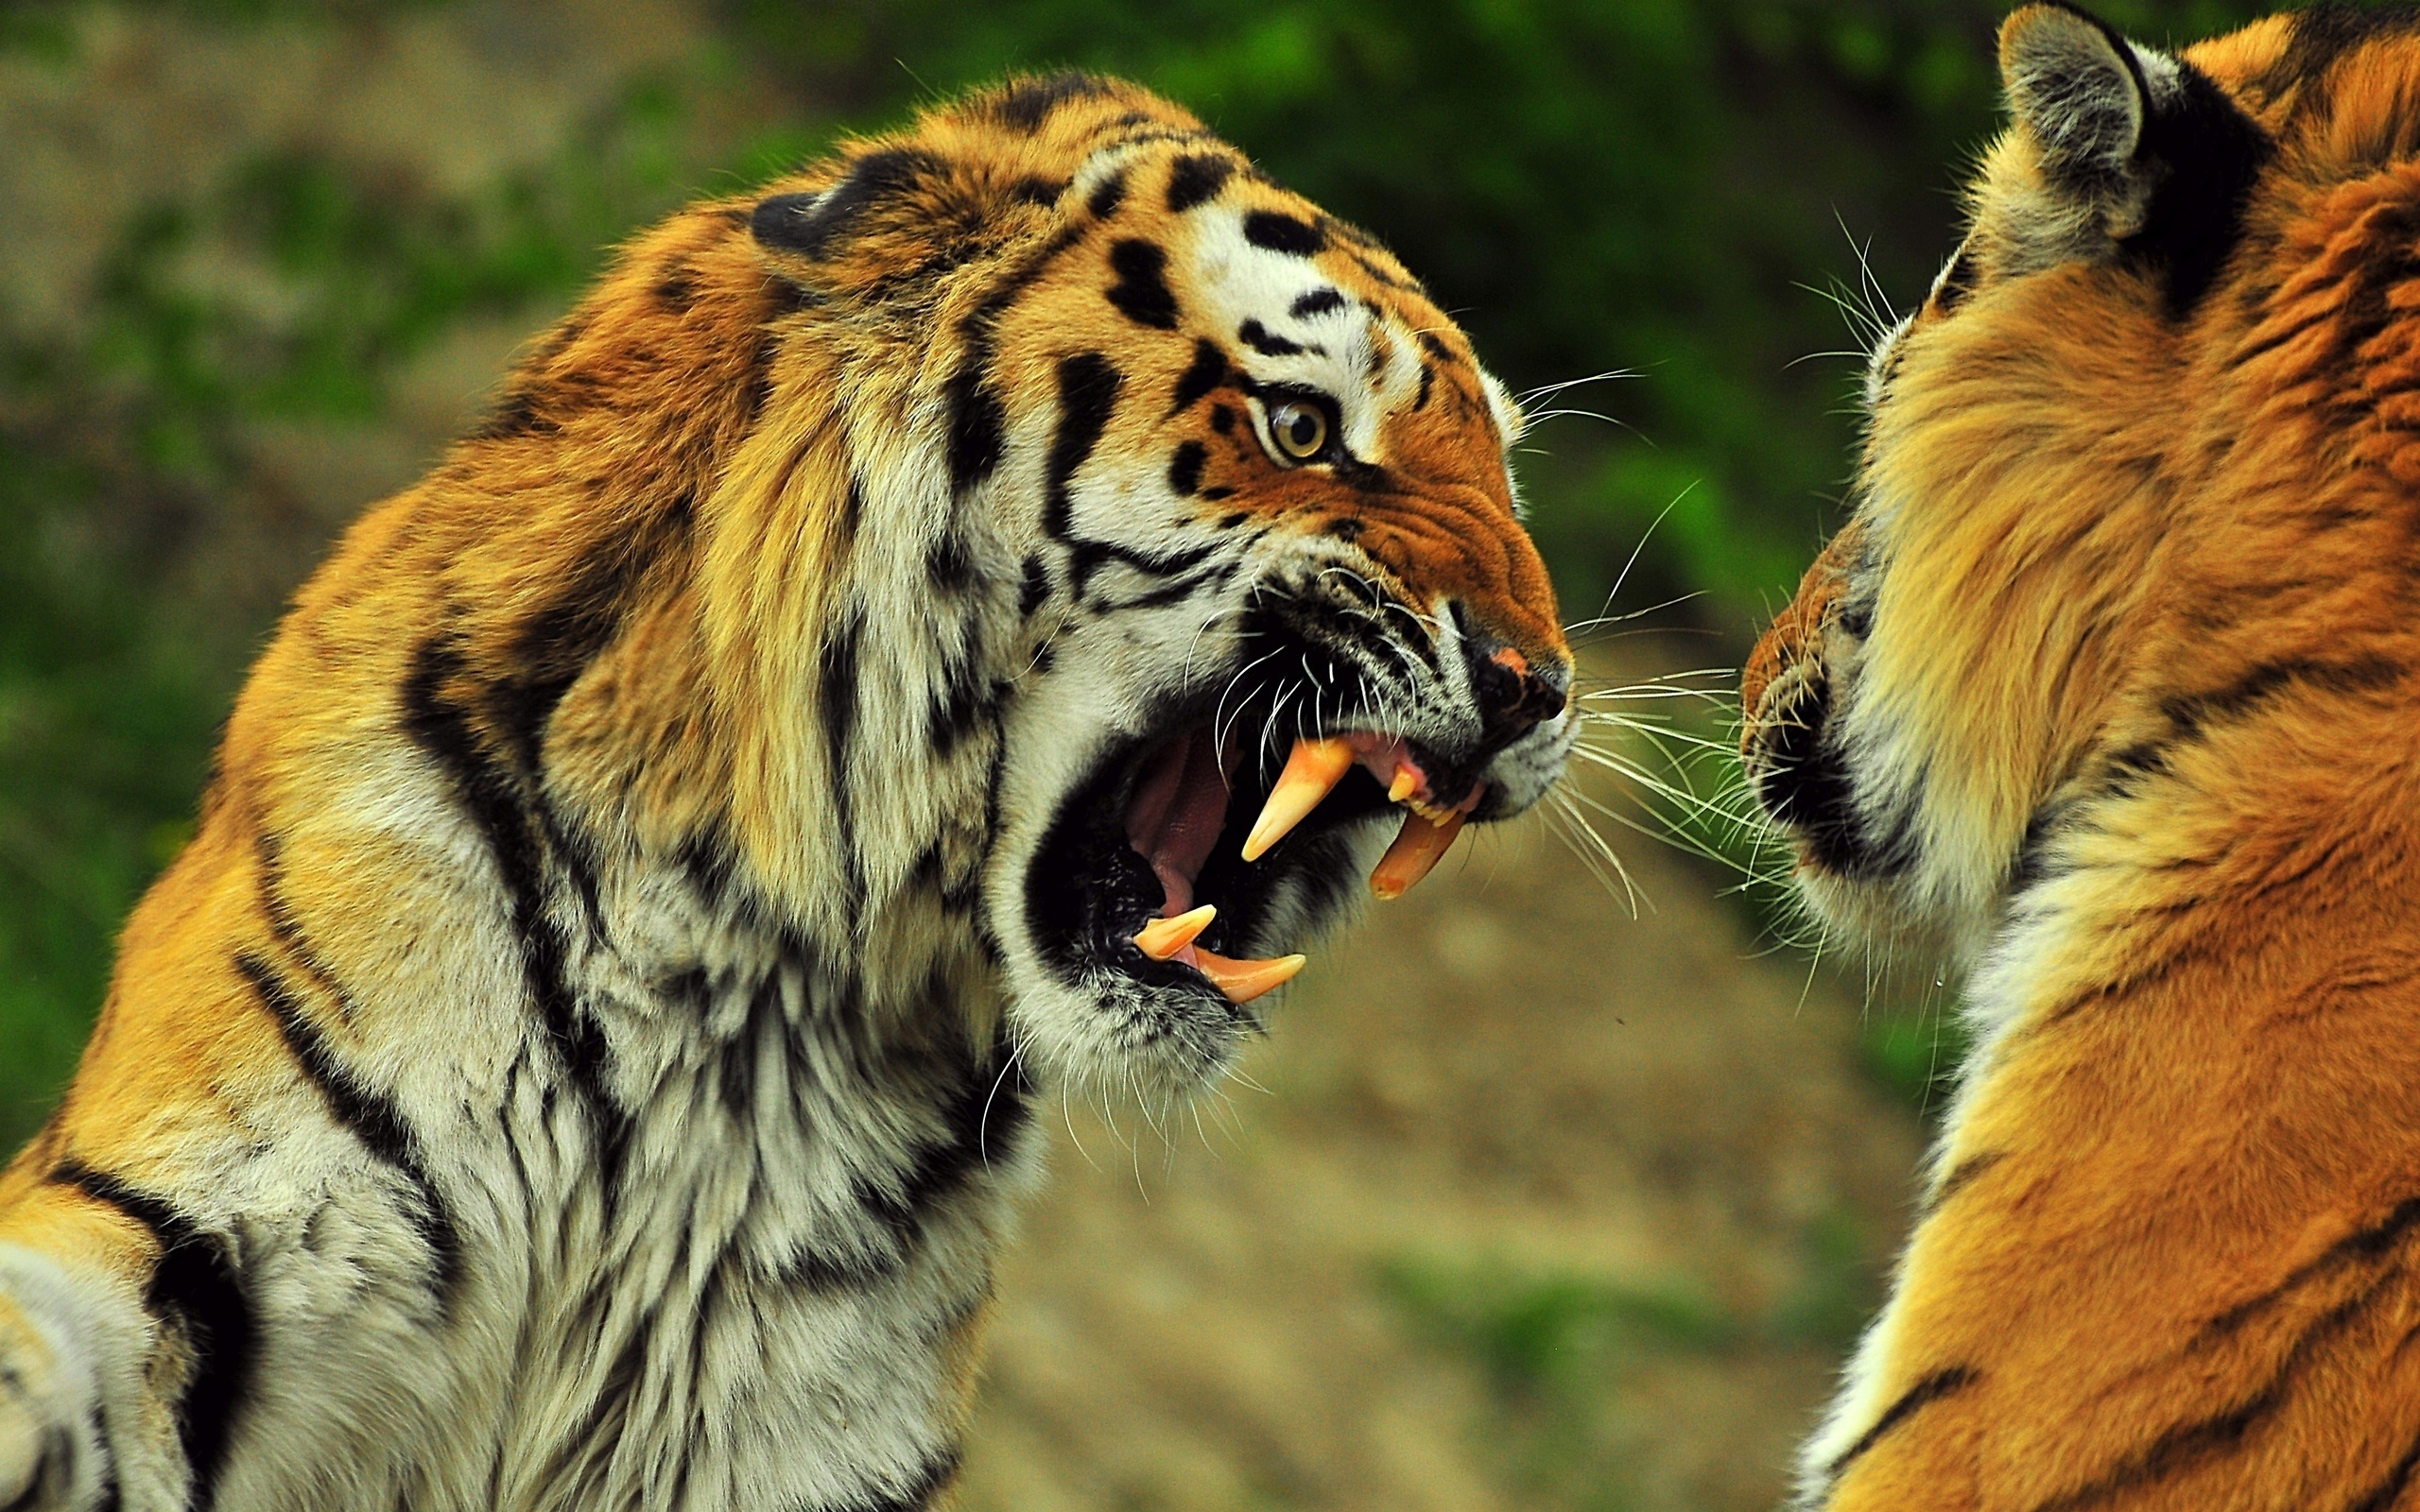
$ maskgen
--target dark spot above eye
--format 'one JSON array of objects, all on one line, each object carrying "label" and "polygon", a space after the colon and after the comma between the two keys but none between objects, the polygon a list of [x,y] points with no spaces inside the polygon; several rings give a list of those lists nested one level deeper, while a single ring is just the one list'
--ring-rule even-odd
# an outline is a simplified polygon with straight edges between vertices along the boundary
[{"label": "dark spot above eye", "polygon": [[1256,247],[1292,256],[1308,257],[1320,252],[1326,244],[1326,237],[1316,226],[1291,215],[1265,210],[1253,212],[1244,218],[1243,231],[1246,240]]},{"label": "dark spot above eye", "polygon": [[1167,195],[1167,208],[1172,213],[1182,214],[1216,198],[1233,175],[1236,164],[1227,158],[1206,154],[1188,154],[1176,160],[1171,169]]},{"label": "dark spot above eye", "polygon": [[1238,338],[1255,351],[1269,356],[1288,356],[1301,354],[1306,350],[1304,346],[1270,332],[1255,318],[1244,320],[1238,330]]},{"label": "dark spot above eye", "polygon": [[1096,219],[1105,219],[1114,215],[1122,204],[1126,192],[1126,175],[1122,169],[1112,174],[1093,190],[1087,200],[1088,209]]},{"label": "dark spot above eye", "polygon": [[1171,330],[1177,325],[1178,309],[1176,301],[1166,281],[1167,253],[1158,244],[1137,239],[1122,239],[1114,245],[1108,261],[1120,281],[1106,293],[1110,302],[1135,322],[1153,329]]},{"label": "dark spot above eye", "polygon": [[1197,339],[1194,360],[1180,377],[1172,394],[1170,415],[1179,414],[1219,387],[1227,378],[1230,369],[1224,353],[1216,343],[1206,338]]},{"label": "dark spot above eye", "polygon": [[1297,320],[1306,319],[1341,309],[1345,306],[1346,301],[1342,293],[1332,286],[1312,291],[1298,298],[1289,308],[1289,315]]},{"label": "dark spot above eye", "polygon": [[1365,521],[1349,517],[1338,517],[1328,522],[1322,533],[1331,538],[1350,542],[1357,541],[1365,530]]},{"label": "dark spot above eye", "polygon": [[1214,406],[1210,416],[1210,424],[1213,431],[1224,435],[1232,430],[1236,417],[1234,410],[1225,404]]},{"label": "dark spot above eye", "polygon": [[1419,334],[1420,344],[1429,354],[1441,362],[1452,363],[1458,360],[1453,351],[1435,331],[1424,331]]},{"label": "dark spot above eye", "polygon": [[1017,181],[1010,190],[1011,198],[1046,209],[1053,206],[1068,186],[1067,181],[1038,176],[1029,176]]}]

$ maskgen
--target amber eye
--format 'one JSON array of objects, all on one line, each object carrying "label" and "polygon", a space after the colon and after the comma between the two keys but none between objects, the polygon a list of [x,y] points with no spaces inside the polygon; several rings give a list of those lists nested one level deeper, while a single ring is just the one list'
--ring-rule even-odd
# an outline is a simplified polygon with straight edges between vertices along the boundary
[{"label": "amber eye", "polygon": [[1269,412],[1269,425],[1274,443],[1283,455],[1295,462],[1306,462],[1317,458],[1327,449],[1331,425],[1326,415],[1314,404],[1299,401],[1288,401],[1275,404]]}]

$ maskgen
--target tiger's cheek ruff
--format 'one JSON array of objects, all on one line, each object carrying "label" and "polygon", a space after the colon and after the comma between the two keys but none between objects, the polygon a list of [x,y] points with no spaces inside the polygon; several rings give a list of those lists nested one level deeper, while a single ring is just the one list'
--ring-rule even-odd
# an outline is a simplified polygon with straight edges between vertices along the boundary
[{"label": "tiger's cheek ruff", "polygon": [[2414,204],[2420,202],[2420,23],[2405,9],[2306,8],[2172,57],[2136,45],[2072,7],[2035,4],[2009,18],[2000,51],[2014,124],[1980,165],[1968,236],[1923,307],[1876,352],[1855,515],[1760,643],[1745,685],[1744,761],[1765,808],[1797,850],[1801,893],[1824,920],[1890,948],[1912,940],[1956,966],[1970,1043],[1893,1287],[1802,1459],[1798,1505],[1811,1512],[2137,1505],[2392,1508],[2420,1488],[2420,1379],[2410,1355],[2420,1149],[2412,1131],[2415,919],[2411,580]]}]

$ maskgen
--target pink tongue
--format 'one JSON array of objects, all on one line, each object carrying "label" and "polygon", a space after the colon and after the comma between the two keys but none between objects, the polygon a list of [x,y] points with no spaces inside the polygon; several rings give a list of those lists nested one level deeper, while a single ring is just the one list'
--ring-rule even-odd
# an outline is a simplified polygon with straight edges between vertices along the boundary
[{"label": "pink tongue", "polygon": [[1167,895],[1162,917],[1171,917],[1192,909],[1194,882],[1214,849],[1222,827],[1228,801],[1227,785],[1210,732],[1205,729],[1172,744],[1154,763],[1138,788],[1128,814],[1130,844],[1150,862]]}]

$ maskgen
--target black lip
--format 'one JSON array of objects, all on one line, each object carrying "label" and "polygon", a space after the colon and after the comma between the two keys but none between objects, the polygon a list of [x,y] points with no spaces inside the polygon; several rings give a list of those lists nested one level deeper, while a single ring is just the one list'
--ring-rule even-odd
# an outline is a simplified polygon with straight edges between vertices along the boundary
[{"label": "black lip", "polygon": [[1755,794],[1769,816],[1802,838],[1809,860],[1822,870],[1855,879],[1873,879],[1892,875],[1906,866],[1904,835],[1878,844],[1858,811],[1846,764],[1831,733],[1832,696],[1830,679],[1819,671],[1765,717],[1753,752]]}]

